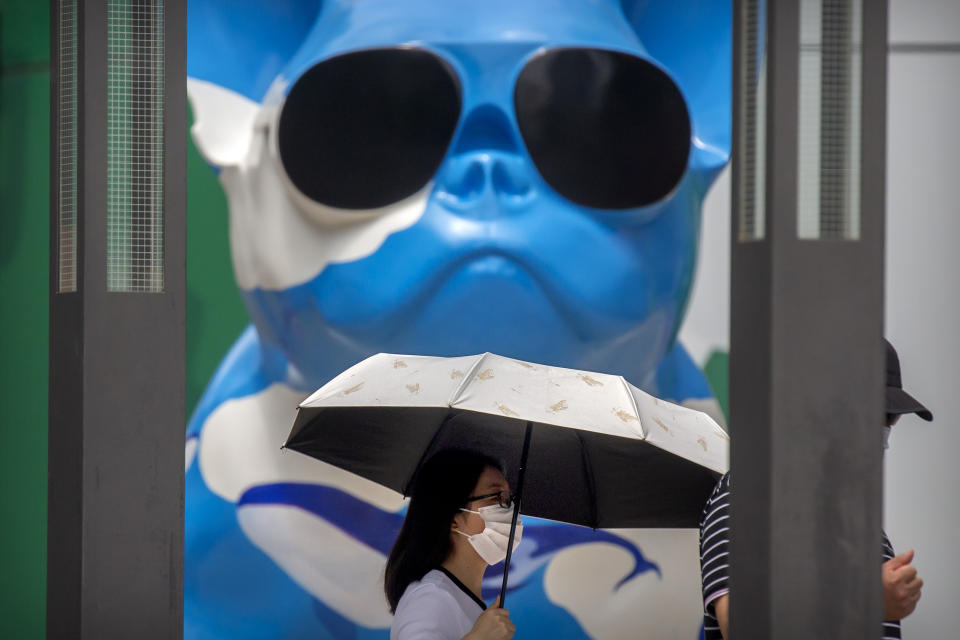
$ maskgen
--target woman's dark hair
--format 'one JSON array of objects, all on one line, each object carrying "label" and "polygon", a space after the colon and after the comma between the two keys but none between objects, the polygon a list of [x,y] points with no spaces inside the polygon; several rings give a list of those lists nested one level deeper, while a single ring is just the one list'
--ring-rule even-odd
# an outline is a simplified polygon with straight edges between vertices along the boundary
[{"label": "woman's dark hair", "polygon": [[414,479],[410,493],[411,499],[405,519],[387,561],[385,575],[385,591],[391,613],[395,612],[398,602],[409,584],[422,578],[427,572],[440,566],[450,552],[450,522],[467,501],[485,468],[492,467],[502,471],[502,465],[493,458],[476,452],[464,450],[444,450],[432,456],[421,468]]}]

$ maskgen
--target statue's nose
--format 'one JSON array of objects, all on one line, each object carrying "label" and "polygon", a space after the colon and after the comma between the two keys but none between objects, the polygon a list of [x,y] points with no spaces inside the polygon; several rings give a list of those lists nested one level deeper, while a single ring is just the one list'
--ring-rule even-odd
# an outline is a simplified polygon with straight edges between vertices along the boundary
[{"label": "statue's nose", "polygon": [[532,191],[531,168],[522,151],[519,135],[504,112],[494,105],[486,104],[474,108],[467,116],[451,151],[438,176],[438,195],[452,205],[469,209],[471,205],[483,201],[487,195],[492,195],[505,206],[522,204]]}]

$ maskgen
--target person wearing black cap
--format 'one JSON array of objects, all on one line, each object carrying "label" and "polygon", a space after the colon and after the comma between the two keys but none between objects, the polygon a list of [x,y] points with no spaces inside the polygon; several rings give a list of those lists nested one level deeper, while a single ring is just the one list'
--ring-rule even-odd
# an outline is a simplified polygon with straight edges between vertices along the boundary
[{"label": "person wearing black cap", "polygon": [[[728,584],[729,568],[728,562],[730,473],[721,478],[705,506],[700,523],[701,578],[704,603],[704,640],[724,640],[728,638],[729,592]],[[918,577],[916,568],[911,565],[915,553],[912,549],[896,556],[887,535],[882,532],[883,556],[882,572],[884,616],[883,640],[902,638],[900,620],[913,612],[920,597],[923,581]],[[896,351],[889,341],[885,340],[886,366],[885,420],[883,431],[883,447],[887,450],[891,428],[903,414],[914,413],[926,421],[933,421],[933,415],[927,408],[903,389],[899,359]]]},{"label": "person wearing black cap", "polygon": [[[917,575],[917,571],[911,564],[914,554],[912,549],[898,555],[894,555],[894,550],[884,531],[882,535],[884,561],[882,569],[885,620],[884,625],[884,638],[901,638],[899,621],[913,612],[920,597],[923,581]],[[886,361],[885,420],[883,446],[885,450],[889,447],[889,437],[893,425],[905,414],[914,413],[927,422],[933,421],[933,415],[926,407],[903,389],[899,359],[896,351],[890,342],[885,339]]]},{"label": "person wearing black cap", "polygon": [[[891,343],[885,339],[886,357],[886,393],[885,400],[888,428],[895,424],[903,414],[915,413],[924,420],[929,422],[933,420],[933,415],[925,406],[903,390],[900,366],[898,355]],[[886,439],[884,449],[888,448]]]}]

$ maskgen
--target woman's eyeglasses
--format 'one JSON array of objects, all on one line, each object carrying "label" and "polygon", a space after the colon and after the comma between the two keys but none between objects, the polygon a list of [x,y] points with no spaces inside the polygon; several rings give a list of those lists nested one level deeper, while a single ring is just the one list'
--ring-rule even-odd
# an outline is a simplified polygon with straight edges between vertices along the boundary
[{"label": "woman's eyeglasses", "polygon": [[505,491],[499,491],[488,494],[476,496],[467,497],[467,503],[483,500],[496,497],[499,505],[502,508],[509,508],[512,506],[516,496]]}]

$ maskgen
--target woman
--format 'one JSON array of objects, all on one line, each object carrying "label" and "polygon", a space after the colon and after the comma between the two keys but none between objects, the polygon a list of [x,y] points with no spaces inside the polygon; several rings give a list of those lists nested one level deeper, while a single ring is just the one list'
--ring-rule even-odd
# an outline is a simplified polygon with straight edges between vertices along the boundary
[{"label": "woman", "polygon": [[[490,457],[471,451],[447,450],[436,454],[423,465],[415,480],[406,518],[387,562],[385,577],[385,592],[395,619],[391,628],[391,640],[506,640],[512,637],[515,629],[508,612],[495,604],[488,608],[481,598],[481,584],[486,567],[505,559],[512,511],[512,498],[500,465]],[[514,547],[519,543],[522,526],[518,519]]]}]

